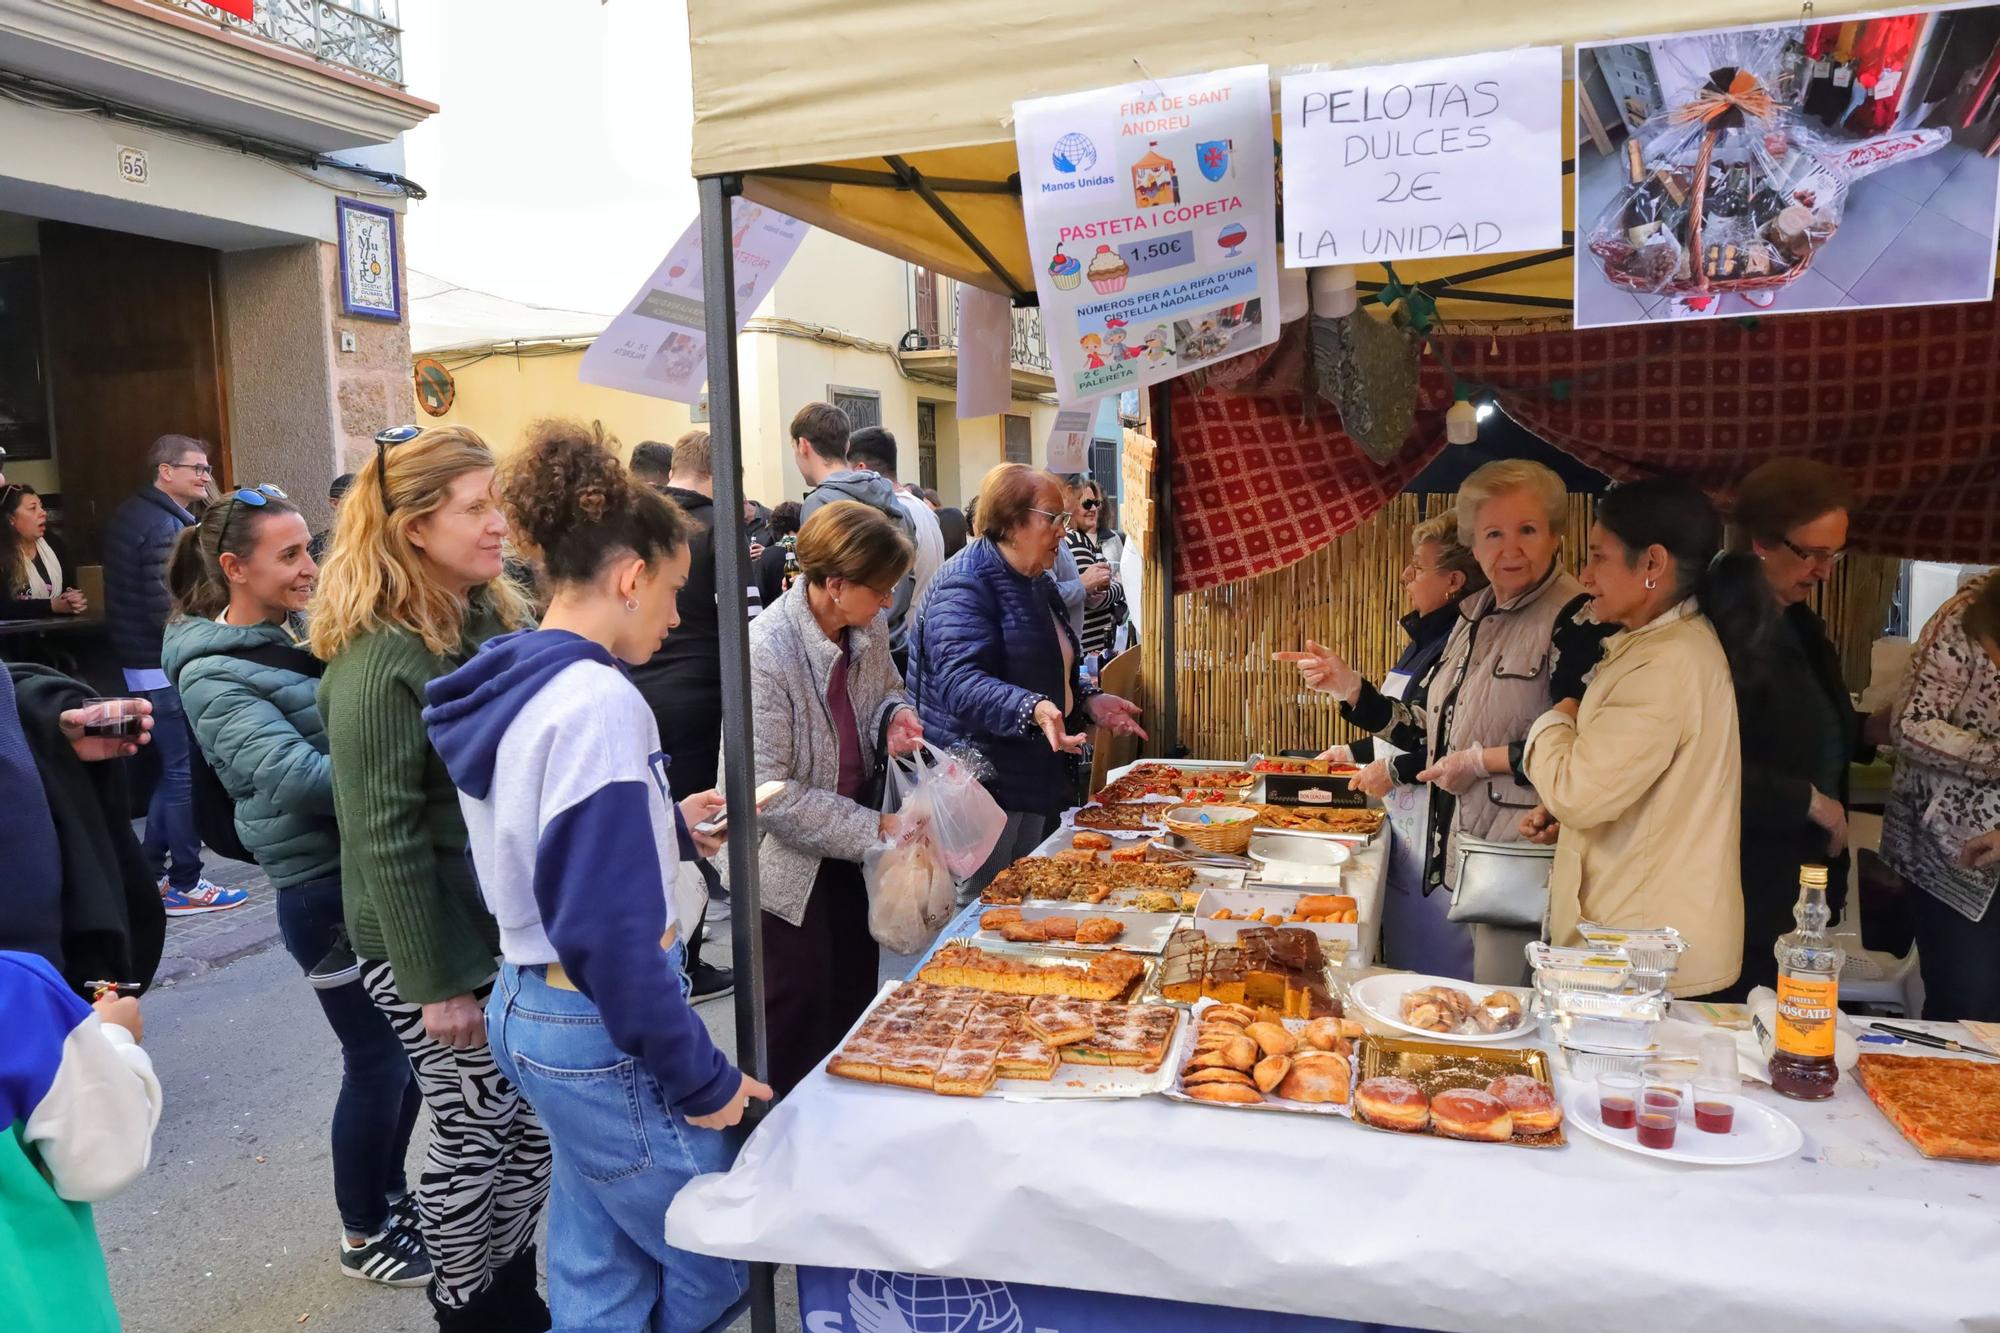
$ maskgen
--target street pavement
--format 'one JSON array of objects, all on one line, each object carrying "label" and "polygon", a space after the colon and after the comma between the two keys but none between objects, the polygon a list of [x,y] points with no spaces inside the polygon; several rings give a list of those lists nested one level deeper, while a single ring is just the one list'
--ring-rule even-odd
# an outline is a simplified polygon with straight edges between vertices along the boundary
[{"label": "street pavement", "polygon": [[[339,1078],[338,1047],[297,967],[278,943],[273,889],[254,866],[211,861],[209,878],[251,891],[250,901],[232,911],[170,921],[160,982],[145,1000],[146,1040],[164,1089],[165,1105],[151,1167],[129,1191],[95,1210],[113,1288],[128,1333],[411,1333],[435,1327],[422,1289],[390,1289],[341,1276],[335,1250],[339,1227],[332,1200],[328,1127]],[[724,999],[699,1009],[723,1050],[734,1052],[733,1007]],[[779,1275],[779,1328],[799,1328],[791,1274]],[[424,1150],[427,1131],[421,1118],[411,1149],[412,1176]],[[712,961],[727,963],[727,934],[706,950]]]}]

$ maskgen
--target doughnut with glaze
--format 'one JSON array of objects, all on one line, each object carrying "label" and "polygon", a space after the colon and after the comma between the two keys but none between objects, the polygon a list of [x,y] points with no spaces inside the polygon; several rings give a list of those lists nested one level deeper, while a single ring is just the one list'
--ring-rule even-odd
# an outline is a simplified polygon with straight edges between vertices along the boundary
[{"label": "doughnut with glaze", "polygon": [[1505,1104],[1512,1117],[1513,1131],[1517,1134],[1543,1134],[1554,1130],[1562,1124],[1563,1113],[1553,1094],[1545,1084],[1529,1075],[1513,1074],[1494,1079],[1486,1088],[1486,1092]]},{"label": "doughnut with glaze", "polygon": [[1430,1109],[1422,1090],[1410,1080],[1393,1075],[1364,1080],[1355,1090],[1356,1110],[1371,1124],[1381,1128],[1405,1132],[1421,1132],[1430,1123]]},{"label": "doughnut with glaze", "polygon": [[1453,1088],[1440,1092],[1430,1102],[1430,1112],[1433,1131],[1442,1136],[1477,1141],[1503,1142],[1511,1139],[1514,1129],[1512,1116],[1506,1104],[1490,1093],[1470,1088]]}]

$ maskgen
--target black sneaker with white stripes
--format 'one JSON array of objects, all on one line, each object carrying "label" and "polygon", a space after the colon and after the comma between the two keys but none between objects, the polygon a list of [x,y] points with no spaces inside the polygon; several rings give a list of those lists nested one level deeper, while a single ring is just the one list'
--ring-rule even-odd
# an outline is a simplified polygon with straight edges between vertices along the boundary
[{"label": "black sneaker with white stripes", "polygon": [[414,1231],[392,1223],[360,1247],[353,1247],[343,1238],[340,1245],[342,1274],[348,1277],[372,1281],[394,1287],[409,1287],[427,1284],[433,1269],[420,1236]]}]

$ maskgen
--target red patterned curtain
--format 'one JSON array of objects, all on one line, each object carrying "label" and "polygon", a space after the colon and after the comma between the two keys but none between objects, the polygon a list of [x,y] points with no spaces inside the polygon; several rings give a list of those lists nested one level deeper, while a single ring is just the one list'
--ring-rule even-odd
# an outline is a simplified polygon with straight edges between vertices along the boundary
[{"label": "red patterned curtain", "polygon": [[[1861,496],[1850,541],[1861,549],[1911,558],[2000,563],[2000,309],[1991,303],[1715,321],[1686,321],[1608,329],[1442,340],[1439,351],[1460,378],[1492,392],[1519,423],[1589,465],[1622,480],[1669,472],[1690,476],[1725,504],[1738,479],[1768,456],[1809,455],[1842,467]],[[1377,465],[1346,437],[1330,404],[1310,401],[1301,337],[1289,336],[1261,359],[1240,358],[1199,388],[1184,378],[1171,388],[1177,591],[1189,591],[1258,575],[1299,560],[1374,514],[1438,454],[1452,373],[1427,356],[1418,425],[1402,452],[1386,466]]]}]

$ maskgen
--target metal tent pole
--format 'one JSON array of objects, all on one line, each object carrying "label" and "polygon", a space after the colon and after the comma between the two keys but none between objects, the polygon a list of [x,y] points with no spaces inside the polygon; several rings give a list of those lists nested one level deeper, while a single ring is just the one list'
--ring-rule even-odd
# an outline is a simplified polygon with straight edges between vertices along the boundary
[{"label": "metal tent pole", "polygon": [[[757,825],[748,643],[747,589],[751,573],[742,513],[743,486],[731,200],[741,190],[737,177],[713,176],[698,180],[714,490],[714,540],[719,651],[723,704],[722,735],[729,828],[728,847],[738,1066],[762,1079],[769,1073],[763,993],[763,957],[760,932],[761,898],[756,857]],[[773,1266],[763,1263],[750,1265],[750,1310],[755,1333],[777,1333]],[[761,1104],[753,1101],[738,1134],[746,1136]]]}]

